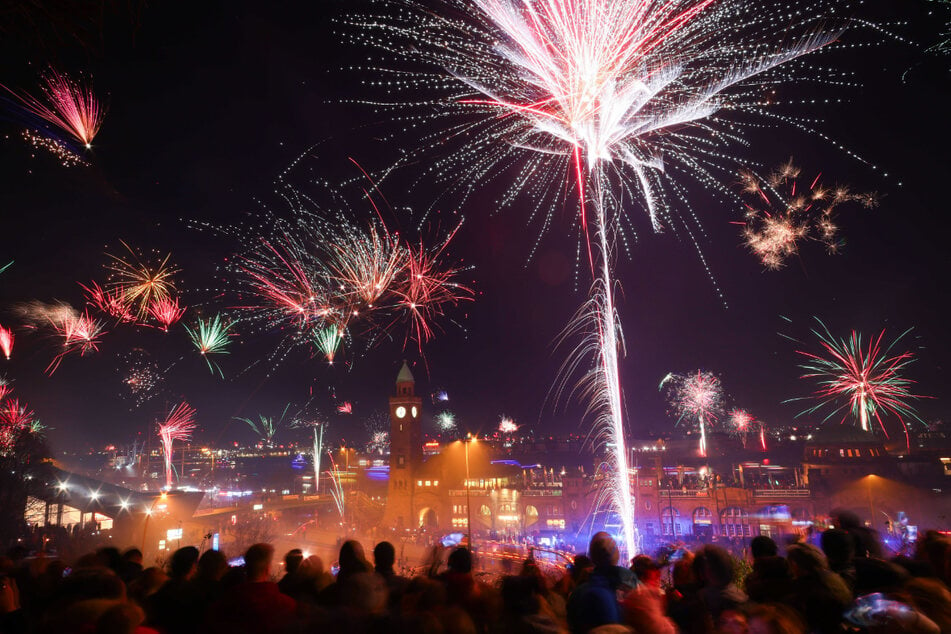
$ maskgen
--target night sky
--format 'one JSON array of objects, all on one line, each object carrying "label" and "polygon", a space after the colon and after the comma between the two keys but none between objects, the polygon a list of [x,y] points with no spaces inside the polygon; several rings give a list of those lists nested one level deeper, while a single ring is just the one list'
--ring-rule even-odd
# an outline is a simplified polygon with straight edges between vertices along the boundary
[{"label": "night sky", "polygon": [[[91,155],[92,167],[67,169],[24,143],[15,120],[0,120],[0,205],[3,227],[0,260],[16,264],[0,276],[0,324],[18,326],[13,360],[0,362],[0,369],[46,425],[55,450],[119,444],[150,430],[167,406],[185,398],[197,408],[201,440],[250,440],[250,432],[232,417],[279,413],[286,403],[306,402],[329,415],[333,437],[363,438],[363,418],[383,409],[403,357],[413,363],[421,392],[445,388],[463,429],[490,431],[503,412],[540,434],[585,433],[578,404],[555,408],[548,395],[563,354],[552,344],[586,294],[576,289],[576,245],[570,208],[543,241],[534,260],[527,257],[539,229],[528,222],[529,199],[495,214],[489,208],[492,191],[457,208],[441,203],[440,212],[450,221],[460,211],[467,219],[452,247],[452,258],[472,268],[463,277],[477,291],[476,300],[451,313],[464,328],[450,324],[425,348],[426,362],[399,337],[354,360],[352,368],[329,368],[300,349],[268,377],[256,361],[275,347],[276,337],[243,334],[221,362],[227,380],[212,377],[179,328],[170,334],[120,327],[106,335],[98,353],[69,357],[51,378],[43,373],[57,346],[47,336],[22,330],[12,307],[31,299],[83,302],[78,282],[101,278],[106,251],[118,252],[120,238],[144,250],[172,252],[185,305],[212,312],[219,301],[207,289],[221,288],[215,268],[236,246],[227,238],[193,229],[193,223],[231,224],[273,201],[273,181],[290,163],[317,144],[306,164],[329,178],[356,177],[348,156],[375,169],[396,153],[379,142],[387,117],[343,101],[374,96],[345,68],[365,55],[335,33],[334,15],[363,8],[364,2],[231,2],[107,4],[104,14],[5,15],[0,30],[0,84],[35,91],[38,72],[49,63],[70,73],[88,72],[109,109]],[[785,269],[769,273],[740,245],[737,207],[690,185],[691,201],[703,221],[702,250],[724,299],[719,297],[692,244],[672,233],[652,234],[643,211],[631,210],[640,237],[630,257],[620,257],[616,271],[622,287],[619,309],[628,347],[621,373],[634,437],[673,428],[657,384],[667,372],[703,368],[719,373],[732,402],[771,424],[787,424],[803,406],[781,402],[809,391],[797,373],[795,346],[777,332],[808,340],[812,316],[821,317],[834,333],[914,330],[907,341],[920,358],[911,371],[919,393],[936,397],[919,405],[925,420],[945,418],[947,402],[945,359],[950,354],[947,231],[951,90],[950,59],[923,52],[939,36],[942,20],[928,15],[932,3],[910,2],[870,2],[865,17],[910,22],[896,29],[918,45],[890,42],[834,58],[862,81],[860,89],[818,90],[815,98],[843,98],[843,104],[802,106],[802,114],[823,118],[822,131],[881,168],[873,169],[814,136],[784,128],[756,133],[735,153],[771,166],[793,157],[806,171],[882,195],[878,208],[843,207],[838,219],[847,243],[842,255],[829,256],[819,244],[806,244]],[[163,393],[139,408],[123,397],[121,359],[132,347],[146,350],[163,366],[175,361]],[[408,187],[415,175],[406,170],[384,184],[384,194],[394,208],[428,206],[438,192]],[[332,407],[340,400],[353,401],[353,417],[337,416]],[[805,87],[788,86],[783,97],[810,100]],[[846,32],[843,41],[870,42],[869,31]]]}]

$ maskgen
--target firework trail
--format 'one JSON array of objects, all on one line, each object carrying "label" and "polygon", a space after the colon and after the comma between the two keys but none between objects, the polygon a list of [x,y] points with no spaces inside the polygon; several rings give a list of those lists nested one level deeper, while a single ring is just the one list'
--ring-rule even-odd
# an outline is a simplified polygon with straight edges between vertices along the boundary
[{"label": "firework trail", "polygon": [[154,303],[161,300],[169,300],[176,289],[174,279],[178,269],[169,263],[171,254],[167,254],[156,262],[146,261],[144,257],[124,241],[120,241],[126,252],[122,256],[107,254],[110,260],[106,267],[110,274],[113,289],[121,290],[125,303],[136,307],[135,312],[137,319],[144,320]]},{"label": "firework trail", "polygon": [[443,390],[439,390],[434,393],[433,398],[433,403],[444,402],[449,402],[449,396],[447,391]]},{"label": "firework trail", "polygon": [[85,297],[88,304],[93,306],[101,312],[110,316],[121,322],[130,323],[136,321],[136,317],[132,312],[126,297],[125,291],[121,286],[110,290],[103,289],[94,281],[88,286],[79,284],[84,291]]},{"label": "firework trail", "polygon": [[877,200],[874,194],[854,193],[844,186],[827,187],[820,182],[821,173],[808,180],[800,182],[801,170],[790,160],[763,178],[749,170],[740,171],[740,184],[749,201],[744,203],[745,215],[742,234],[747,247],[767,269],[775,270],[784,266],[786,258],[797,253],[799,243],[805,239],[822,243],[830,254],[839,252],[843,243],[838,236],[839,230],[835,221],[835,212],[839,205],[855,201],[867,208],[875,207]]},{"label": "firework trail", "polygon": [[236,419],[246,423],[261,440],[265,445],[269,447],[273,445],[273,438],[275,434],[284,422],[289,409],[291,406],[289,402],[285,407],[280,417],[276,418],[259,414],[257,423],[252,418],[236,417]]},{"label": "firework trail", "polygon": [[180,307],[178,298],[165,297],[161,297],[153,300],[148,309],[149,314],[160,324],[163,331],[167,332],[171,325],[178,323],[185,311],[187,307]]},{"label": "firework trail", "polygon": [[314,487],[314,493],[319,495],[319,487],[321,467],[321,457],[323,453],[323,437],[325,428],[325,424],[315,424],[313,431],[314,438],[313,441],[313,465],[315,482]]},{"label": "firework trail", "polygon": [[453,412],[447,410],[437,414],[434,419],[440,432],[447,433],[455,432],[457,428],[456,423],[456,418]]},{"label": "firework trail", "polygon": [[11,357],[15,338],[13,331],[0,325],[0,350],[8,361]]},{"label": "firework trail", "polygon": [[0,374],[0,403],[12,392],[12,388],[8,379],[4,376]]},{"label": "firework trail", "polygon": [[498,431],[503,434],[512,434],[516,432],[519,427],[512,418],[502,415],[499,424]]},{"label": "firework trail", "polygon": [[219,366],[211,360],[210,355],[229,354],[227,348],[233,335],[230,331],[234,324],[225,322],[220,315],[207,319],[198,319],[194,330],[185,325],[185,328],[194,345],[203,357],[212,374],[218,373],[223,379],[223,374]]},{"label": "firework trail", "polygon": [[54,331],[63,341],[62,351],[50,362],[45,371],[52,377],[66,355],[78,351],[80,356],[85,356],[88,352],[97,351],[101,336],[105,334],[103,323],[89,316],[88,311],[80,314],[68,306],[68,310],[50,316],[50,324]]},{"label": "firework trail", "polygon": [[173,441],[188,441],[195,428],[195,416],[196,410],[186,403],[182,402],[171,410],[165,421],[158,426],[158,434],[163,446],[166,476],[166,489],[170,490],[172,486],[172,475],[173,471],[172,460]]},{"label": "firework trail", "polygon": [[690,373],[671,375],[665,383],[669,404],[679,423],[683,421],[696,421],[700,435],[699,446],[699,456],[707,457],[706,428],[718,421],[723,408],[723,391],[719,378],[711,372],[698,370]]},{"label": "firework trail", "polygon": [[[546,230],[552,226],[570,186],[579,198],[578,228],[594,281],[587,308],[595,313],[579,316],[600,338],[593,370],[603,395],[594,396],[588,375],[585,388],[595,399],[596,426],[607,425],[614,456],[618,514],[622,519],[625,547],[633,552],[635,542],[617,358],[622,341],[615,311],[612,262],[617,239],[626,245],[633,230],[625,213],[634,199],[645,209],[654,230],[683,230],[695,246],[699,227],[678,178],[686,176],[721,192],[728,145],[745,142],[736,116],[751,114],[809,129],[809,124],[771,111],[769,91],[780,83],[826,75],[809,68],[800,58],[834,41],[843,29],[827,18],[842,9],[832,0],[790,4],[723,0],[445,0],[445,10],[433,11],[426,2],[380,2],[388,10],[376,16],[344,18],[360,43],[382,49],[384,60],[409,63],[410,68],[371,68],[389,77],[378,84],[415,95],[427,89],[438,94],[424,101],[408,103],[398,97],[382,104],[383,108],[418,108],[421,112],[404,117],[416,130],[424,119],[444,124],[407,155],[406,164],[428,153],[436,158],[428,173],[447,185],[446,192],[466,198],[481,185],[507,172],[515,174],[514,183],[498,202],[510,205],[521,190],[539,201],[536,213]],[[675,216],[675,207],[687,210],[684,216]]]},{"label": "firework trail", "polygon": [[817,319],[820,327],[811,331],[818,339],[822,351],[818,354],[802,350],[796,351],[807,360],[799,366],[806,372],[800,378],[813,380],[818,387],[812,398],[819,402],[815,405],[801,412],[799,416],[829,410],[822,422],[841,416],[838,423],[843,424],[851,415],[863,431],[870,431],[873,418],[887,439],[888,434],[882,414],[894,416],[901,423],[909,449],[908,421],[916,421],[925,425],[911,402],[925,397],[911,392],[914,382],[903,375],[916,358],[910,351],[892,353],[894,349],[911,330],[906,330],[889,344],[884,344],[885,330],[863,342],[862,334],[853,330],[849,338],[835,338],[824,323]]},{"label": "firework trail", "polygon": [[21,102],[28,112],[54,126],[58,131],[67,135],[89,150],[93,140],[100,128],[105,112],[95,95],[90,87],[50,68],[43,77],[43,84],[41,88],[45,96],[45,101],[26,93],[18,93],[4,87]]},{"label": "firework trail", "polygon": [[331,464],[331,469],[326,472],[330,479],[332,485],[331,490],[331,494],[337,508],[340,517],[343,519],[345,514],[345,492],[342,483],[338,467],[334,460],[332,454],[328,453],[328,457]]},{"label": "firework trail", "polygon": [[346,401],[337,406],[337,414],[343,414],[348,415],[352,414],[352,402]]}]

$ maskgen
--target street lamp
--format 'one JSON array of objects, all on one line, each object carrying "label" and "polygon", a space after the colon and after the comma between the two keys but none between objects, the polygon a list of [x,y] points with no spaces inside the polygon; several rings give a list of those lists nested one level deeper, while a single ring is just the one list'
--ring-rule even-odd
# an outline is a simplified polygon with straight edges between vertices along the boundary
[{"label": "street lamp", "polygon": [[469,544],[469,549],[471,553],[474,549],[471,523],[471,509],[470,486],[469,457],[469,444],[477,439],[469,433],[464,441],[465,451],[466,481],[467,521],[467,529]]},{"label": "street lamp", "polygon": [[142,552],[146,552],[146,540],[148,524],[156,505],[159,501],[167,501],[168,497],[167,492],[163,491],[160,496],[154,499],[150,507],[145,512],[146,515],[143,528],[142,547]]}]

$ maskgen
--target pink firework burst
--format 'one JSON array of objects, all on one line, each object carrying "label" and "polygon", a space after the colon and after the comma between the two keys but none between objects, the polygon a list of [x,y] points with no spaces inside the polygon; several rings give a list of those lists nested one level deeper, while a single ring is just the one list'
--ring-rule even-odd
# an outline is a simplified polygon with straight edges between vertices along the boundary
[{"label": "pink firework burst", "polygon": [[87,85],[53,69],[49,70],[43,77],[43,84],[41,88],[46,98],[42,100],[27,93],[22,94],[7,90],[17,97],[27,110],[77,141],[85,147],[89,149],[101,126],[105,111],[93,92],[91,86]]},{"label": "pink firework burst", "polygon": [[149,305],[149,314],[162,326],[162,330],[167,332],[170,326],[179,321],[185,311],[186,307],[180,307],[178,298],[161,297],[156,299]]},{"label": "pink firework burst", "polygon": [[340,414],[352,414],[352,404],[348,401],[346,401],[341,404],[337,406],[337,412]]},{"label": "pink firework burst", "polygon": [[514,433],[518,430],[518,426],[512,418],[503,415],[500,420],[498,429],[500,433],[505,434],[510,434]]},{"label": "pink firework burst", "polygon": [[100,311],[113,317],[119,321],[129,323],[133,322],[137,319],[132,312],[129,304],[125,298],[125,289],[120,286],[111,290],[105,290],[93,281],[88,287],[80,283],[80,287],[84,289],[87,302],[94,306]]},{"label": "pink firework burst", "polygon": [[719,377],[708,371],[697,370],[697,371],[680,375],[669,374],[660,386],[667,386],[668,399],[674,415],[678,416],[678,422],[695,421],[700,435],[699,454],[705,458],[707,454],[706,428],[718,420],[723,408],[723,390]]},{"label": "pink firework burst", "polygon": [[461,301],[472,300],[472,290],[455,280],[460,270],[441,266],[440,257],[458,230],[458,225],[442,244],[435,249],[427,250],[421,242],[418,248],[409,246],[405,272],[406,278],[405,283],[396,291],[400,298],[399,304],[407,313],[411,326],[412,336],[420,347],[433,336],[433,323],[436,318],[445,314],[446,308],[458,305]]},{"label": "pink firework burst", "polygon": [[51,324],[54,330],[63,340],[63,350],[51,362],[47,367],[46,372],[51,375],[56,371],[65,356],[77,350],[81,356],[92,351],[97,351],[101,336],[105,334],[102,322],[90,317],[87,311],[81,314],[66,312],[60,321],[51,320]]},{"label": "pink firework burst", "polygon": [[196,410],[186,402],[182,402],[171,410],[165,421],[158,426],[158,434],[163,446],[163,451],[165,460],[166,480],[166,488],[170,489],[172,485],[172,454],[174,441],[185,441],[189,439],[195,427],[195,418]]},{"label": "pink firework burst", "polygon": [[11,356],[15,338],[12,330],[4,327],[0,325],[0,350],[4,354],[5,358],[9,360]]},{"label": "pink firework burst", "polygon": [[743,409],[735,408],[729,412],[728,417],[729,424],[732,431],[737,434],[747,434],[752,428],[755,422],[755,418],[747,411]]}]

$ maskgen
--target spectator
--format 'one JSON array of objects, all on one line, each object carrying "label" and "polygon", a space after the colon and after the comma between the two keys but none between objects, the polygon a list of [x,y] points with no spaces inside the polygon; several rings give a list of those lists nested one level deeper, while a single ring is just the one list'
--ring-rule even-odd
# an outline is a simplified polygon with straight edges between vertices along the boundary
[{"label": "spectator", "polygon": [[752,570],[744,581],[745,590],[750,599],[755,602],[779,602],[791,592],[791,584],[792,578],[788,564],[783,557],[778,556],[778,547],[772,539],[766,536],[758,536],[751,541],[750,548],[753,559]]},{"label": "spectator", "polygon": [[196,632],[201,620],[201,612],[206,606],[198,605],[190,583],[196,572],[199,553],[196,547],[188,546],[175,550],[169,562],[169,578],[161,588],[150,597],[146,605],[147,622],[149,626],[168,632]]},{"label": "spectator", "polygon": [[281,592],[292,597],[296,597],[298,593],[298,589],[301,583],[301,577],[299,569],[304,559],[302,550],[296,548],[287,552],[284,557],[284,562],[285,574],[277,584]]},{"label": "spectator", "polygon": [[852,595],[848,587],[841,577],[829,570],[826,558],[820,550],[810,544],[798,544],[790,547],[787,552],[787,557],[793,577],[792,591],[788,602],[803,615],[810,630],[823,633],[839,632],[841,626],[842,614],[851,601]]},{"label": "spectator", "polygon": [[854,592],[856,577],[855,560],[855,540],[851,534],[841,529],[828,529],[821,534],[820,541],[822,550],[827,559],[830,569],[841,577]]},{"label": "spectator", "polygon": [[342,592],[351,577],[361,574],[371,572],[372,568],[365,558],[363,547],[359,542],[348,540],[341,545],[338,562],[339,570],[335,582],[327,586],[321,593],[318,599],[321,604],[327,606],[341,605],[342,600]]},{"label": "spectator", "polygon": [[394,569],[395,559],[395,548],[389,541],[382,541],[376,545],[373,551],[374,563],[374,570],[384,581],[389,591],[389,605],[391,609],[398,605],[409,581],[407,578],[397,575]]},{"label": "spectator", "polygon": [[697,557],[688,551],[681,551],[680,558],[674,562],[671,574],[672,586],[668,591],[666,595],[668,613],[680,631],[686,634],[707,634],[714,631],[713,621],[700,596],[700,582],[696,570],[702,567],[702,555]]},{"label": "spectator", "polygon": [[701,584],[700,598],[715,623],[725,610],[735,610],[747,602],[748,596],[734,584],[735,564],[731,555],[724,548],[713,545],[708,545],[701,548],[702,558],[697,558],[700,562],[698,571]]},{"label": "spectator", "polygon": [[117,572],[122,580],[127,586],[136,580],[143,571],[143,564],[142,566],[143,557],[142,552],[137,548],[128,548],[122,555],[119,563]]},{"label": "spectator", "polygon": [[270,544],[253,544],[245,554],[245,570],[248,580],[226,592],[223,598],[209,610],[209,617],[205,623],[207,631],[224,634],[266,634],[283,632],[292,625],[296,616],[296,602],[280,592],[278,585],[270,580],[270,571],[273,561],[274,549]]},{"label": "spectator", "polygon": [[198,562],[196,574],[191,585],[193,592],[198,603],[206,608],[219,600],[223,594],[222,579],[229,570],[229,566],[226,557],[219,551],[211,549],[202,554]]},{"label": "spectator", "polygon": [[616,594],[621,587],[616,569],[619,558],[619,552],[615,541],[606,532],[599,532],[592,537],[587,554],[594,566],[587,581],[578,586],[569,598],[567,606],[568,625],[574,634],[583,634],[603,625],[621,623],[621,616]]},{"label": "spectator", "polygon": [[852,538],[856,557],[861,557],[882,558],[882,549],[877,532],[863,525],[855,513],[841,509],[835,509],[831,513],[837,528],[847,532]]},{"label": "spectator", "polygon": [[625,596],[621,603],[624,622],[638,632],[649,632],[659,634],[675,634],[677,629],[673,621],[666,616],[666,607],[664,593],[661,587],[661,568],[649,557],[642,554],[634,558],[632,568],[638,581],[637,586]]}]

